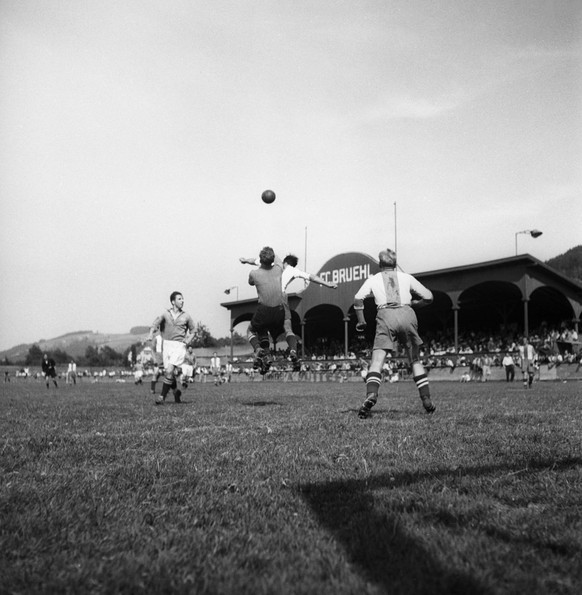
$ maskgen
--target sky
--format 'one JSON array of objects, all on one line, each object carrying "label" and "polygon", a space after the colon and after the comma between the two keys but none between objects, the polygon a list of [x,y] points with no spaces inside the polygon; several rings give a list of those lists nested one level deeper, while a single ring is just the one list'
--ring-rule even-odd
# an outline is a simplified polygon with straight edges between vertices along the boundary
[{"label": "sky", "polygon": [[[257,295],[247,282],[250,268],[237,258],[254,256],[267,244],[280,254],[297,253],[300,267],[316,274],[331,257],[344,252],[361,252],[376,257],[380,249],[396,246],[402,269],[416,273],[514,256],[515,248],[544,261],[582,244],[582,2],[571,0],[212,0],[0,0],[0,350],[80,330],[120,334],[149,323],[168,306],[171,291],[183,292],[186,310],[217,338],[230,335],[229,313],[220,303]],[[276,202],[265,206],[259,197],[265,188],[277,192]],[[538,239],[517,231],[543,230]]]}]

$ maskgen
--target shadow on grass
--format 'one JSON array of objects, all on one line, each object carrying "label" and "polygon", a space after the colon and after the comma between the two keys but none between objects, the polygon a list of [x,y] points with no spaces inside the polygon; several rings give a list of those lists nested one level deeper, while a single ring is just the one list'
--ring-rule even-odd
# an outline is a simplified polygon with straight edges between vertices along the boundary
[{"label": "shadow on grass", "polygon": [[[373,490],[389,488],[393,490],[409,487],[426,480],[435,481],[456,478],[460,475],[478,477],[506,472],[511,473],[523,470],[523,466],[500,465],[458,469],[438,469],[428,472],[377,475],[363,480],[353,480],[301,485],[299,489],[302,496],[315,512],[320,522],[344,547],[351,561],[363,570],[369,579],[389,593],[411,595],[467,594],[484,595],[495,592],[492,587],[484,584],[466,572],[445,567],[427,551],[420,540],[411,535],[402,524],[400,519],[412,503],[405,503],[397,496],[393,513],[378,511],[372,494]],[[568,458],[561,461],[549,460],[534,460],[527,463],[527,471],[532,472],[551,469],[565,470],[582,465],[582,458]],[[510,534],[498,537],[511,540]]]},{"label": "shadow on grass", "polygon": [[270,401],[253,401],[251,402],[241,402],[242,405],[250,407],[255,407],[274,406],[281,406],[281,403]]},{"label": "shadow on grass", "polygon": [[392,421],[397,421],[403,419],[409,419],[412,417],[423,417],[428,419],[432,418],[422,408],[419,400],[419,406],[417,410],[404,409],[400,409],[375,408],[370,412],[369,417],[363,420],[358,420],[357,415],[360,409],[359,407],[356,408],[352,407],[340,410],[343,413],[347,413],[354,416],[353,424],[357,422],[364,424],[369,423],[369,420],[375,418],[387,418]]}]

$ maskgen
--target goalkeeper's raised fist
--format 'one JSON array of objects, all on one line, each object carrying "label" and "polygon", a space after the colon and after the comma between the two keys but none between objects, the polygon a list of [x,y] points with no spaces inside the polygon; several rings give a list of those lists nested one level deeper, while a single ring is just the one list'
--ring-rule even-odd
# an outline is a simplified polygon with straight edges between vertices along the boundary
[{"label": "goalkeeper's raised fist", "polygon": [[358,332],[362,332],[366,329],[367,325],[367,323],[365,322],[358,322],[356,325],[356,331]]}]

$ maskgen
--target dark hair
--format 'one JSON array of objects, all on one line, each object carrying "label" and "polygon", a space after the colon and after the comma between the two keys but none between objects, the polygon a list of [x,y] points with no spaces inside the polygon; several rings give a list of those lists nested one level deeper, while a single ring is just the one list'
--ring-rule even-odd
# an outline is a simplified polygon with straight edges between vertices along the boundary
[{"label": "dark hair", "polygon": [[178,291],[175,291],[171,293],[170,298],[170,302],[173,303],[178,295],[182,296],[183,295],[182,293]]},{"label": "dark hair", "polygon": [[298,263],[298,259],[295,255],[291,254],[288,254],[283,260],[283,262],[288,264],[293,267],[296,267]]},{"label": "dark hair", "polygon": [[269,266],[273,264],[275,257],[274,250],[270,247],[264,247],[259,254],[259,260],[261,265]]}]

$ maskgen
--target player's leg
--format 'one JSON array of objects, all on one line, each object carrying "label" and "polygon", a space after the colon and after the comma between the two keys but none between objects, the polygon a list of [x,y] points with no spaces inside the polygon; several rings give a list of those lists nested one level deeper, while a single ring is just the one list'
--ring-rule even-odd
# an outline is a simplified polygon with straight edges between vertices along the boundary
[{"label": "player's leg", "polygon": [[292,363],[293,371],[299,371],[301,366],[297,351],[297,338],[292,328],[291,310],[287,301],[284,307],[285,308],[284,325],[284,331],[289,350],[289,358]]},{"label": "player's leg", "polygon": [[175,382],[174,369],[174,365],[168,362],[164,368],[164,372],[161,378],[162,382],[161,394],[157,397],[156,402],[157,404],[161,404],[165,401],[166,397],[172,388],[172,386]]},{"label": "player's leg", "polygon": [[150,383],[150,390],[152,395],[155,395],[156,385],[158,380],[159,380],[163,373],[163,366],[159,364],[154,368],[152,379]]},{"label": "player's leg", "polygon": [[392,352],[394,349],[394,341],[393,332],[391,326],[393,321],[390,312],[386,309],[378,310],[376,320],[376,332],[374,340],[372,355],[372,360],[365,377],[366,397],[364,402],[358,413],[359,417],[363,419],[369,416],[371,408],[376,404],[378,396],[379,388],[382,382],[382,371],[386,358],[387,352]]},{"label": "player's leg", "polygon": [[269,329],[273,315],[272,308],[267,308],[259,306],[256,311],[247,330],[247,337],[254,351],[255,358],[253,364],[253,369],[257,370],[264,375],[267,371],[272,361],[270,350]]},{"label": "player's leg", "polygon": [[379,388],[382,382],[382,369],[388,352],[384,349],[374,348],[372,355],[372,360],[365,378],[366,392],[366,397],[357,415],[363,420],[368,417],[373,406],[377,403]]},{"label": "player's leg", "polygon": [[521,363],[521,378],[523,382],[523,388],[527,388],[528,377],[528,373],[529,365],[527,360],[522,358]]},{"label": "player's leg", "polygon": [[436,408],[431,400],[430,389],[427,373],[423,365],[420,360],[420,346],[412,343],[408,348],[409,361],[411,365],[413,378],[418,390],[423,406],[427,413],[433,413]]}]

